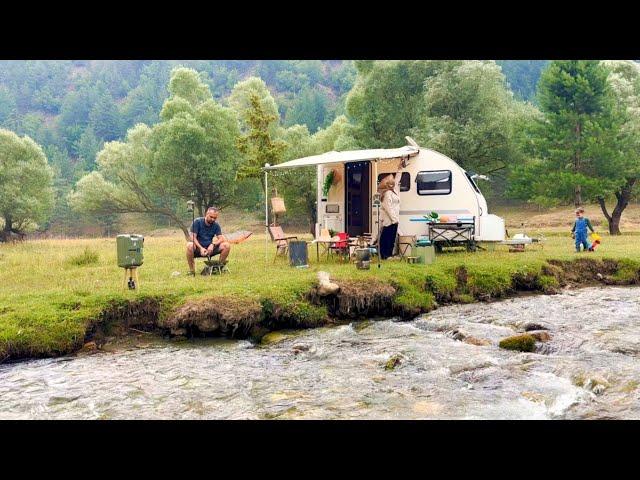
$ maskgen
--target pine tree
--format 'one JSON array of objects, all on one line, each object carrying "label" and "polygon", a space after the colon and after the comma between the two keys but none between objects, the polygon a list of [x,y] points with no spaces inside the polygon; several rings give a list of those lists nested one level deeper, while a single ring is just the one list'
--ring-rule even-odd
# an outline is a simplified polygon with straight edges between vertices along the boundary
[{"label": "pine tree", "polygon": [[608,70],[596,60],[571,60],[569,61],[553,61],[543,73],[538,86],[538,101],[545,118],[538,126],[535,141],[536,152],[544,161],[549,171],[561,172],[566,181],[572,183],[573,199],[576,206],[582,205],[584,199],[583,184],[586,177],[593,176],[595,163],[603,156],[611,153],[608,148],[607,142],[615,133],[616,128],[613,116],[613,99],[607,80]]}]

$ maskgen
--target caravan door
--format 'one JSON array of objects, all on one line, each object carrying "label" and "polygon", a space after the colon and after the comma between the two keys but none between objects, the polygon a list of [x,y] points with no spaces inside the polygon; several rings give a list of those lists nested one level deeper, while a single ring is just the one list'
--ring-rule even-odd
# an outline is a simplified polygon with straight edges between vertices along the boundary
[{"label": "caravan door", "polygon": [[345,194],[346,215],[345,224],[345,229],[349,236],[354,237],[366,233],[370,233],[371,204],[370,201],[371,194],[370,190],[371,182],[371,166],[369,161],[363,162],[346,163]]}]

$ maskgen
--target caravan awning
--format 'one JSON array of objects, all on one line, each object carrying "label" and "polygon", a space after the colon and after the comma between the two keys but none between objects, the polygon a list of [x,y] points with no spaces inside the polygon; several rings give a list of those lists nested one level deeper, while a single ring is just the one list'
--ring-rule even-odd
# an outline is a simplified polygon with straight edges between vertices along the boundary
[{"label": "caravan awning", "polygon": [[409,146],[395,149],[376,149],[345,151],[339,152],[333,151],[318,155],[306,157],[285,162],[264,168],[264,170],[271,170],[328,164],[337,163],[347,163],[361,161],[381,160],[388,159],[399,158],[407,156],[413,156],[419,153],[419,149]]}]

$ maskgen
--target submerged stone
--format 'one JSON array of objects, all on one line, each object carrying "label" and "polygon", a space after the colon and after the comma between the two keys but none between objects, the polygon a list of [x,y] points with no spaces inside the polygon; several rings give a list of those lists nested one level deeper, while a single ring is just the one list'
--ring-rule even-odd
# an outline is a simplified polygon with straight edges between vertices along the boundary
[{"label": "submerged stone", "polygon": [[463,342],[469,344],[479,346],[484,346],[492,344],[489,340],[475,337],[471,336],[468,336],[463,339]]},{"label": "submerged stone", "polygon": [[393,370],[402,363],[402,359],[401,355],[397,354],[390,357],[385,364],[384,369],[388,371]]},{"label": "submerged stone", "polygon": [[530,335],[534,337],[536,341],[542,342],[546,342],[550,340],[551,336],[548,332],[544,330],[539,330],[541,331],[532,331],[528,332]]},{"label": "submerged stone", "polygon": [[549,328],[548,327],[538,323],[531,322],[523,325],[523,328],[525,332],[533,331],[538,330],[549,330]]},{"label": "submerged stone", "polygon": [[278,331],[274,331],[266,334],[262,337],[261,342],[262,345],[269,345],[277,343],[286,340],[288,336]]}]

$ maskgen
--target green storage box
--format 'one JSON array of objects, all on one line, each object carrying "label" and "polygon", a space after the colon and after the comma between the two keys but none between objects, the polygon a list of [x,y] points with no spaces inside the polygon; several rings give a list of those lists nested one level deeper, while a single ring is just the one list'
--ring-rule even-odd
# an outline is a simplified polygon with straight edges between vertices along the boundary
[{"label": "green storage box", "polygon": [[143,263],[143,246],[144,238],[142,235],[128,234],[122,234],[117,236],[117,256],[118,266],[124,268],[129,268],[141,266]]},{"label": "green storage box", "polygon": [[413,246],[412,251],[412,256],[417,257],[417,263],[426,264],[433,264],[435,261],[435,247],[432,245],[428,246]]}]

